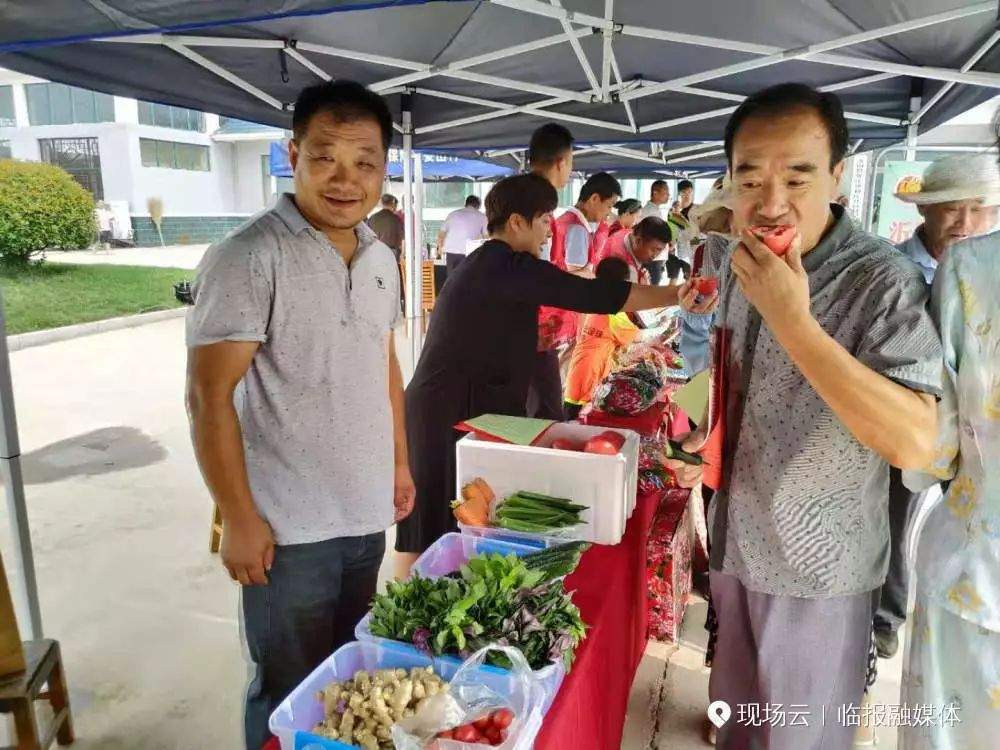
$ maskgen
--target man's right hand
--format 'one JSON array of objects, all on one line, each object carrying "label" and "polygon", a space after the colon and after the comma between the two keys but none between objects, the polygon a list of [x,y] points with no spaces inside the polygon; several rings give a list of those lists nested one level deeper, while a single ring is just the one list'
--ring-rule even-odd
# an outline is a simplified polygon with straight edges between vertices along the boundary
[{"label": "man's right hand", "polygon": [[[666,461],[667,467],[673,471],[679,487],[690,489],[700,484],[702,480],[703,470],[703,464],[694,465],[678,460],[670,459]],[[677,440],[682,443],[683,450],[689,453],[697,453],[703,448],[706,441],[706,435],[699,429]]]},{"label": "man's right hand", "polygon": [[273,562],[275,542],[271,528],[256,512],[249,512],[232,519],[224,519],[220,556],[231,578],[243,585],[266,585],[268,581],[266,574],[270,569]]}]

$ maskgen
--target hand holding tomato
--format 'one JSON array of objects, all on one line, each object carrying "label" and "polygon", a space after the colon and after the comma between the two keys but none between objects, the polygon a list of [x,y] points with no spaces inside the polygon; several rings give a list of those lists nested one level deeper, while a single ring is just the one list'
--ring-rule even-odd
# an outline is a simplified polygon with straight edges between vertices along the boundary
[{"label": "hand holding tomato", "polygon": [[718,302],[718,293],[717,289],[708,294],[702,293],[699,288],[699,279],[689,279],[678,289],[678,303],[682,310],[690,313],[701,314],[711,313],[716,309]]},{"label": "hand holding tomato", "polygon": [[801,254],[801,235],[796,232],[783,256],[778,255],[750,229],[744,229],[741,236],[741,244],[732,256],[731,267],[738,280],[742,292],[758,311],[773,332],[777,334],[779,330],[800,325],[811,317],[808,275],[802,265]]}]

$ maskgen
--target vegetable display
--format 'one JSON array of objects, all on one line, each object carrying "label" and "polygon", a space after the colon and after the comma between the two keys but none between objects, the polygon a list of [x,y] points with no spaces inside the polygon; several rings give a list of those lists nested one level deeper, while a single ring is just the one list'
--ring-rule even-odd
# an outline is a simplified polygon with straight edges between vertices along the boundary
[{"label": "vegetable display", "polygon": [[775,226],[754,226],[749,229],[756,236],[777,256],[784,256],[788,249],[795,235],[796,231],[793,225],[784,224]]},{"label": "vegetable display", "polygon": [[568,575],[574,571],[578,565],[584,552],[590,548],[590,542],[569,542],[520,557],[521,561],[529,568],[533,570],[541,570],[544,574],[543,580],[550,580]]},{"label": "vegetable display", "polygon": [[441,739],[451,739],[459,742],[488,744],[494,746],[500,745],[506,738],[506,731],[514,719],[514,713],[508,709],[504,708],[493,712],[470,723],[441,732],[436,736]]},{"label": "vegetable display", "polygon": [[534,533],[543,533],[577,525],[581,523],[580,513],[589,507],[575,504],[569,500],[525,491],[519,491],[504,500],[497,508],[495,513],[497,526],[514,531]]},{"label": "vegetable display", "polygon": [[[373,635],[410,643],[431,654],[456,654],[463,657],[492,642],[519,648],[534,670],[561,659],[568,670],[572,663],[576,646],[585,635],[585,626],[561,581],[548,577],[555,564],[533,568],[513,555],[490,554],[473,558],[461,568],[459,578],[426,579],[416,574],[406,581],[388,582],[386,594],[375,595],[369,629]],[[493,665],[509,667],[503,654],[493,653],[487,658]]]},{"label": "vegetable display", "polygon": [[435,674],[432,667],[415,667],[408,671],[401,669],[383,669],[372,672],[358,670],[350,680],[331,683],[317,693],[317,700],[323,704],[324,718],[313,730],[314,734],[348,744],[354,744],[366,750],[386,750],[394,748],[389,728],[401,718],[412,716],[429,697],[448,690],[448,684]]}]

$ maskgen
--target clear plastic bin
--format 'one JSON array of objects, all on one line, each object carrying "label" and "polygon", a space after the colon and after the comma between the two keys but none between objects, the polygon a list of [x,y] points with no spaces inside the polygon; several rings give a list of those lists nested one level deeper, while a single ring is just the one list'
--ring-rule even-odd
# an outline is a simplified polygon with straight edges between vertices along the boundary
[{"label": "clear plastic bin", "polygon": [[462,565],[475,556],[494,553],[503,555],[512,554],[520,556],[538,551],[539,547],[511,542],[494,538],[474,536],[452,532],[442,536],[418,558],[412,567],[413,571],[426,578],[437,578],[458,570]]},{"label": "clear plastic bin", "polygon": [[[368,612],[355,628],[355,637],[362,642],[372,642],[386,647],[410,652],[415,656],[429,657],[440,675],[452,674],[463,661],[457,656],[426,656],[413,645],[373,635],[370,631],[371,612]],[[540,686],[544,693],[544,699],[542,709],[543,716],[548,711],[557,693],[566,674],[564,664],[560,661],[534,671],[534,675],[540,682]],[[506,675],[508,671],[494,667],[489,668]]]},{"label": "clear plastic bin", "polygon": [[462,534],[477,537],[483,537],[508,543],[532,547],[537,550],[544,549],[579,540],[571,537],[561,536],[554,536],[536,533],[520,532],[492,526],[488,527],[470,526],[459,523],[459,528]]}]

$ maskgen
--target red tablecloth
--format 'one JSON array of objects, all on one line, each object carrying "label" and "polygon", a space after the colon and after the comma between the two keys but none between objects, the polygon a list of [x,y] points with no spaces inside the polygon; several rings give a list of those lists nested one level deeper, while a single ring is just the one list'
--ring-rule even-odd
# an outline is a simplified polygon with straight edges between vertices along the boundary
[{"label": "red tablecloth", "polygon": [[566,579],[566,585],[589,627],[587,637],[578,649],[572,670],[567,676],[547,716],[535,745],[536,750],[610,750],[620,746],[627,705],[633,677],[646,645],[646,542],[661,495],[657,494],[640,498],[621,542],[614,546],[595,546],[585,553],[577,570]]}]

